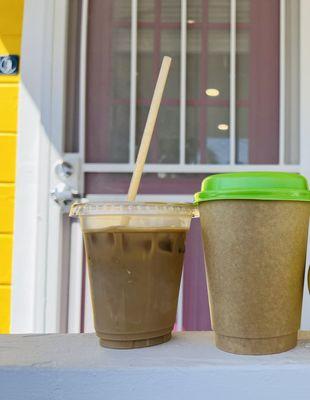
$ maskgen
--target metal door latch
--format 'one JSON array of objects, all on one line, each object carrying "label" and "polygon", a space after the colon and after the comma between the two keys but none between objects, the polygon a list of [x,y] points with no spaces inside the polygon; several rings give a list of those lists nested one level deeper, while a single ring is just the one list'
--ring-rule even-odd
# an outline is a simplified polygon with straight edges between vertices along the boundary
[{"label": "metal door latch", "polygon": [[71,204],[74,200],[82,198],[81,194],[76,190],[72,188],[64,182],[59,182],[61,183],[57,184],[55,188],[50,192],[51,196],[56,203],[63,207],[65,207]]},{"label": "metal door latch", "polygon": [[[81,199],[82,201],[82,196],[79,190],[79,160],[75,155],[71,155],[71,159],[70,157],[69,160],[59,160],[54,166],[54,170],[56,177],[55,187],[49,192],[52,198],[65,212],[69,212],[69,206],[75,201]],[[66,155],[66,159],[70,156]]]}]

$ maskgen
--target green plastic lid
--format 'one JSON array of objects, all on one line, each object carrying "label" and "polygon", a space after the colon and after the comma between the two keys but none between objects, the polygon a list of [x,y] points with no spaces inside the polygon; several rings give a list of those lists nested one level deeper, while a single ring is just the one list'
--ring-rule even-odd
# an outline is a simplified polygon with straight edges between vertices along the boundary
[{"label": "green plastic lid", "polygon": [[218,174],[207,177],[202,181],[201,191],[195,194],[195,204],[206,201],[219,200],[245,199],[252,200],[271,200],[294,201],[310,201],[310,193],[306,178],[301,175],[296,173],[274,172],[241,172],[237,173]]}]

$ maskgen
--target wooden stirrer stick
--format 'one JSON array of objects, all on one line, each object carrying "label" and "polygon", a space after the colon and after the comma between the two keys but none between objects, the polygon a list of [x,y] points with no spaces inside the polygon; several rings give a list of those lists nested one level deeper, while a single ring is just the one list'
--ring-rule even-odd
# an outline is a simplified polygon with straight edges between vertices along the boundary
[{"label": "wooden stirrer stick", "polygon": [[166,55],[163,59],[161,67],[156,85],[153,96],[141,142],[137,158],[135,167],[130,184],[128,192],[127,201],[134,201],[136,197],[140,183],[141,178],[144,166],[147,156],[150,144],[156,121],[160,105],[166,82],[172,59]]}]

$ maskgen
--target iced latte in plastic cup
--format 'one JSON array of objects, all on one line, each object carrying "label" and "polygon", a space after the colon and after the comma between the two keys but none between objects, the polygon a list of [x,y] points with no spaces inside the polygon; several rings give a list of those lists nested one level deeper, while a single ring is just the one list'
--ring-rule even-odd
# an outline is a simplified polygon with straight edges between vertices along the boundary
[{"label": "iced latte in plastic cup", "polygon": [[189,204],[122,202],[103,203],[89,203],[72,205],[71,216],[79,216],[83,233],[90,281],[95,327],[101,346],[115,348],[133,348],[149,346],[169,341],[175,320],[185,247],[185,240],[193,212],[193,207]]}]

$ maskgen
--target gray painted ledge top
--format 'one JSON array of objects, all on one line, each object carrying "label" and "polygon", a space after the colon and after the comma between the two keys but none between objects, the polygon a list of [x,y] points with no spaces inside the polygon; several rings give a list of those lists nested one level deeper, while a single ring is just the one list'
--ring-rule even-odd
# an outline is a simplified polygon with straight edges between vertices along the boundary
[{"label": "gray painted ledge top", "polygon": [[214,344],[212,332],[187,332],[175,333],[171,341],[167,343],[143,349],[127,350],[113,350],[100,347],[97,337],[93,334],[64,334],[0,335],[0,377],[1,371],[13,368],[24,369],[37,369],[86,370],[103,370],[110,371],[130,369],[132,373],[136,369],[171,369],[195,368],[207,370],[215,370],[219,368],[246,369],[278,368],[282,369],[301,368],[309,369],[310,377],[310,331],[300,333],[298,345],[295,349],[280,354],[265,356],[243,356],[228,354],[217,349]]}]

